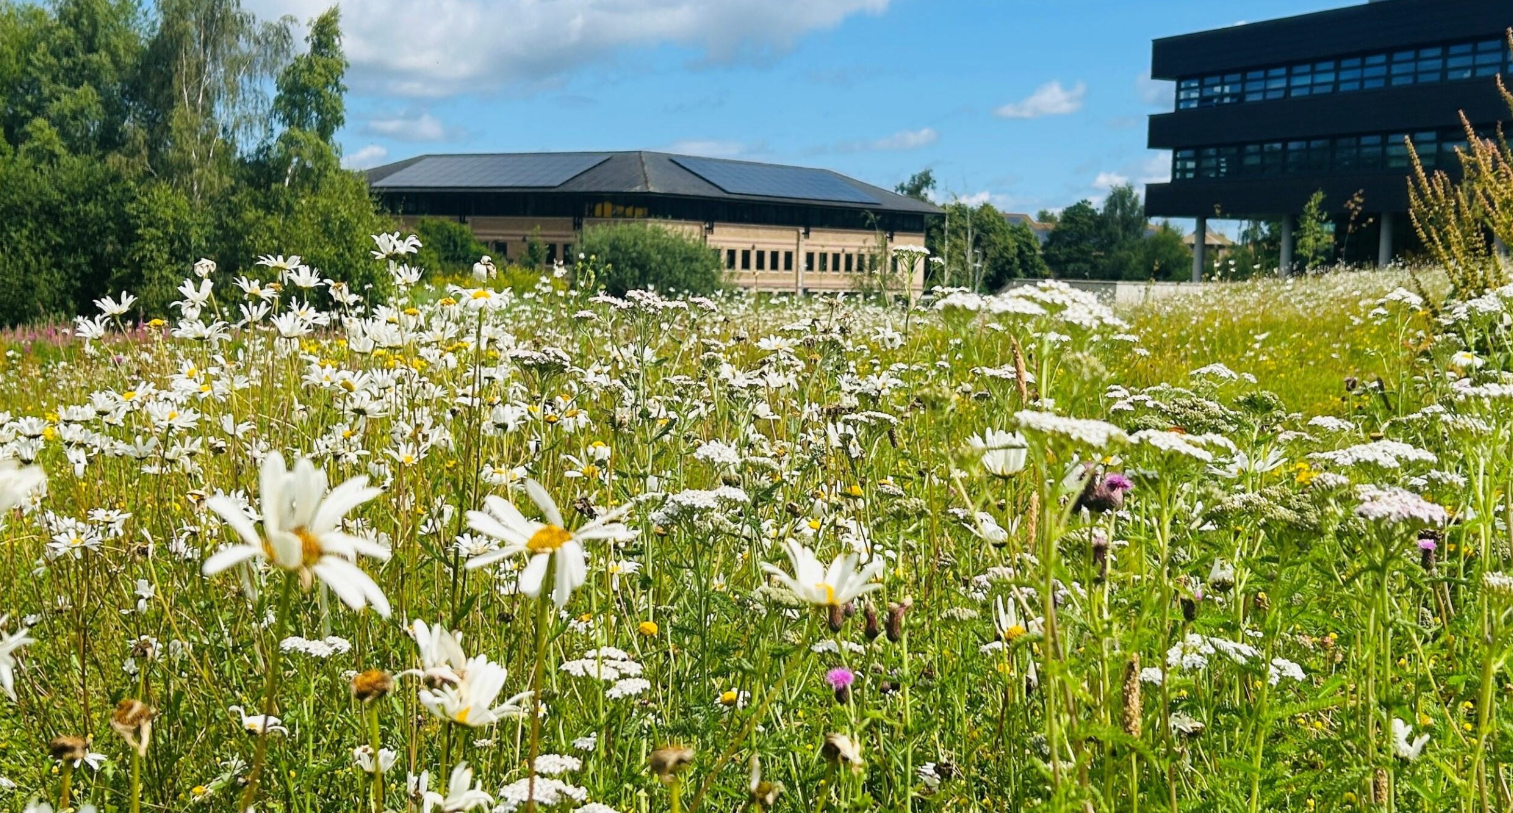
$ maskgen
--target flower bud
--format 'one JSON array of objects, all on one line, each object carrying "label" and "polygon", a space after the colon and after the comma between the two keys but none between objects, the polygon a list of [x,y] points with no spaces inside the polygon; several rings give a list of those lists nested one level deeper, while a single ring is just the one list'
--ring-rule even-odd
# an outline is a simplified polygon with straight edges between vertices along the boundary
[{"label": "flower bud", "polygon": [[366,670],[354,677],[351,684],[354,695],[358,700],[365,703],[380,699],[387,695],[393,688],[394,683],[393,678],[389,673],[383,670],[374,668]]},{"label": "flower bud", "polygon": [[684,746],[666,746],[652,752],[648,762],[651,773],[660,781],[665,784],[670,784],[676,780],[678,776],[692,764],[694,757],[694,750]]}]

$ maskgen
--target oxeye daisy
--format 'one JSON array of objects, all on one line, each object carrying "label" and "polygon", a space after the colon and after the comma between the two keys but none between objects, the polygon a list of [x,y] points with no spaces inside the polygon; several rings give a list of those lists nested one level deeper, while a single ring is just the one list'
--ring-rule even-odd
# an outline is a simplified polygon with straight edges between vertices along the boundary
[{"label": "oxeye daisy", "polygon": [[542,595],[548,565],[555,560],[554,581],[551,597],[558,607],[565,606],[572,592],[583,585],[587,578],[587,565],[582,543],[587,541],[625,539],[632,532],[617,520],[630,510],[630,502],[608,512],[574,531],[568,531],[556,503],[541,485],[534,480],[526,480],[525,490],[541,512],[545,522],[527,519],[513,503],[492,495],[485,500],[485,511],[469,511],[467,516],[470,529],[503,542],[501,548],[474,557],[465,564],[468,569],[483,567],[517,555],[529,556],[529,560],[519,578],[519,591],[532,598]]},{"label": "oxeye daisy", "polygon": [[292,470],[286,468],[281,454],[269,453],[260,470],[263,536],[234,500],[218,494],[205,503],[241,536],[242,544],[229,546],[208,557],[202,568],[207,577],[253,559],[263,559],[276,567],[297,575],[306,590],[317,577],[353,610],[370,605],[383,617],[390,615],[390,603],[375,582],[353,562],[360,554],[387,561],[389,550],[376,542],[341,531],[346,514],[383,492],[367,485],[367,477],[354,477],[328,491],[326,476],[307,459],[299,459]]},{"label": "oxeye daisy", "polygon": [[794,571],[791,576],[776,565],[764,562],[761,567],[806,603],[831,609],[832,626],[836,626],[839,610],[858,597],[879,589],[883,585],[871,581],[885,570],[887,563],[878,557],[858,570],[858,554],[850,553],[837,556],[827,568],[821,564],[812,550],[792,539],[784,545]]}]

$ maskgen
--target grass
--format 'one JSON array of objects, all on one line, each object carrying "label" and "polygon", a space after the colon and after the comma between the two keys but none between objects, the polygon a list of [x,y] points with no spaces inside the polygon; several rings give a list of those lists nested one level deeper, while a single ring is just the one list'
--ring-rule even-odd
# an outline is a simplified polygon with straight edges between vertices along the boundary
[{"label": "grass", "polygon": [[[1495,313],[1433,318],[1395,290],[1403,278],[1377,273],[1211,286],[1201,294],[1122,314],[1053,285],[990,301],[962,294],[915,312],[852,300],[593,298],[545,282],[537,291],[421,290],[370,322],[346,311],[292,339],[255,324],[216,344],[169,337],[166,326],[85,342],[43,333],[11,334],[0,364],[0,453],[46,472],[46,490],[24,495],[0,529],[0,637],[26,630],[30,643],[0,638],[0,664],[14,663],[15,699],[0,699],[0,809],[20,810],[34,797],[57,807],[293,811],[422,810],[411,774],[445,796],[451,775],[492,798],[452,799],[447,809],[559,810],[632,810],[1485,811],[1509,809],[1507,679],[1509,410],[1496,387],[1457,398],[1458,385],[1497,385],[1513,354]],[[350,508],[344,531],[391,554],[353,557],[391,612],[343,606],[352,578],[312,572],[323,532],[303,525],[286,571],[265,560],[271,527],[256,523],[252,562],[205,576],[206,557],[242,540],[224,517],[268,513],[258,475],[273,452],[312,460],[333,485],[362,476],[382,492]],[[585,541],[586,575],[561,606],[520,592],[521,569],[538,553],[572,572],[561,541],[612,512],[626,527]],[[471,570],[466,561],[502,544],[466,517],[493,496],[520,507],[519,552]],[[411,634],[415,621],[462,633],[460,651],[489,663],[426,658]],[[865,574],[797,573],[786,551],[802,549]],[[259,736],[242,719],[268,710],[288,733]],[[559,524],[524,491],[529,477],[564,514]],[[281,512],[319,490],[303,481],[286,493]],[[15,468],[0,471],[0,496],[22,493]],[[141,707],[156,712],[140,761]],[[503,668],[497,697],[481,687]]]}]

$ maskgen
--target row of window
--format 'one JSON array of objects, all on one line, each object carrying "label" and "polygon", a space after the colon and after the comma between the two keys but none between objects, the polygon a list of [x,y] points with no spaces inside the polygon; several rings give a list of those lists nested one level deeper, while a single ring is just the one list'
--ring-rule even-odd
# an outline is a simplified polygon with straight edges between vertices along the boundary
[{"label": "row of window", "polygon": [[1458,166],[1456,150],[1468,147],[1464,129],[1448,130],[1281,141],[1176,150],[1173,156],[1173,181],[1183,180],[1290,174],[1320,174],[1338,172],[1407,171],[1412,167],[1408,147],[1410,140],[1427,171]]},{"label": "row of window", "polygon": [[[529,241],[495,241],[490,245],[494,252],[492,258],[496,261],[496,265],[504,261],[518,261],[526,258],[526,254],[529,249]],[[545,264],[554,264],[560,260],[565,264],[570,264],[575,260],[571,243],[545,243]]]},{"label": "row of window", "polygon": [[[736,249],[725,249],[725,265],[728,270],[784,272],[793,272],[795,252],[791,251]],[[839,252],[810,252],[804,254],[805,270],[832,273],[857,273],[877,270],[877,256],[872,254],[858,254]]]},{"label": "row of window", "polygon": [[679,197],[657,194],[606,195],[546,192],[380,192],[385,210],[406,216],[572,218],[576,230],[585,218],[624,218],[760,225],[909,233],[918,234],[926,230],[924,213],[884,211],[828,206],[821,203],[773,203]]},{"label": "row of window", "polygon": [[1391,87],[1458,81],[1513,72],[1507,39],[1488,39],[1479,41],[1404,50],[1183,79],[1178,82],[1177,109],[1181,110]]}]

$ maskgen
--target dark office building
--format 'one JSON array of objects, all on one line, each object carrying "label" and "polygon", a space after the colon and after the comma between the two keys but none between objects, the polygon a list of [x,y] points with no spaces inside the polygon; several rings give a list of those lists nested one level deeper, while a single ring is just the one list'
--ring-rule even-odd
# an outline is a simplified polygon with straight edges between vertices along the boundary
[{"label": "dark office building", "polygon": [[[1207,219],[1280,219],[1283,224],[1283,269],[1291,268],[1294,221],[1314,192],[1322,191],[1342,233],[1346,203],[1359,195],[1363,206],[1354,247],[1377,245],[1376,258],[1383,265],[1413,238],[1408,220],[1409,139],[1428,168],[1460,172],[1454,149],[1467,143],[1459,116],[1463,112],[1479,131],[1491,133],[1510,118],[1495,78],[1511,71],[1507,30],[1513,26],[1513,0],[1380,0],[1340,9],[1156,40],[1153,46],[1152,76],[1178,84],[1173,112],[1151,116],[1148,146],[1173,151],[1172,181],[1147,187],[1147,213],[1153,217],[1196,217],[1199,233],[1206,233]],[[1196,251],[1194,277],[1207,262],[1202,251]]]}]

